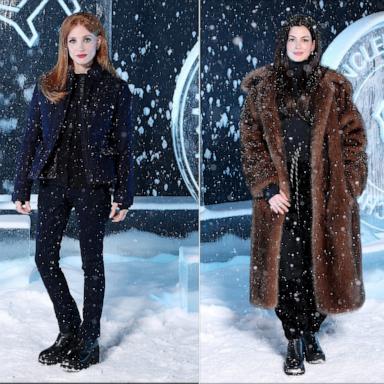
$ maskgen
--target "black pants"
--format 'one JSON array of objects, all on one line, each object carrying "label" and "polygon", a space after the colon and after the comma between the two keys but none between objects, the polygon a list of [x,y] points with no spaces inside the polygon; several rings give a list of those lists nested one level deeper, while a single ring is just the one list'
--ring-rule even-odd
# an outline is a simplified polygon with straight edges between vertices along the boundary
[{"label": "black pants", "polygon": [[288,340],[300,337],[304,332],[318,332],[322,323],[327,316],[317,311],[315,299],[313,291],[312,273],[306,272],[301,277],[288,280],[283,277],[279,278],[279,300],[278,305],[275,309],[277,316],[281,320],[285,336]]},{"label": "black pants", "polygon": [[[100,336],[100,321],[103,305],[105,285],[103,254],[103,241],[105,230],[105,225],[110,211],[111,199],[108,187],[102,187],[77,189],[68,187],[50,181],[40,183],[38,199],[38,215],[36,239],[36,252],[35,256],[36,264],[52,302],[61,332],[79,331],[84,338],[96,338]],[[80,246],[84,276],[84,294],[83,317],[82,321],[76,304],[70,293],[66,280],[59,264],[60,258],[59,254],[61,241],[73,206],[78,221]]]},{"label": "black pants", "polygon": [[311,192],[310,174],[305,166],[300,163],[299,172],[300,178],[298,183],[290,186],[293,193],[297,185],[299,194],[292,193],[291,207],[286,215],[282,235],[280,258],[278,306],[274,310],[281,321],[287,339],[299,338],[304,332],[317,332],[326,316],[317,311],[313,285],[311,246],[311,223],[312,219],[311,206]]}]

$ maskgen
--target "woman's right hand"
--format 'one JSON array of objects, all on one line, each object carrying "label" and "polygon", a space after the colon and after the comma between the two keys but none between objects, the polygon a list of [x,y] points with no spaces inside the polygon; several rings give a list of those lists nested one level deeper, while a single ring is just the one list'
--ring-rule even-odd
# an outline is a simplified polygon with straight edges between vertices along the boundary
[{"label": "woman's right hand", "polygon": [[290,207],[290,204],[287,197],[284,192],[280,191],[279,193],[275,195],[271,198],[268,201],[272,210],[276,213],[284,214],[282,213],[287,212],[288,212],[288,207]]},{"label": "woman's right hand", "polygon": [[21,201],[18,201],[18,199],[15,203],[15,207],[17,212],[21,214],[29,214],[31,211],[30,201],[25,201],[24,205]]}]

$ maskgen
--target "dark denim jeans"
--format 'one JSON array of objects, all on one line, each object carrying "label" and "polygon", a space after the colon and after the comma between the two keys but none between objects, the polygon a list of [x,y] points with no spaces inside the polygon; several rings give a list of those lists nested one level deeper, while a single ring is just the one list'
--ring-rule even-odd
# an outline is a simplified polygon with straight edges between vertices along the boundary
[{"label": "dark denim jeans", "polygon": [[[39,188],[38,203],[38,217],[36,239],[36,252],[35,256],[36,264],[52,302],[61,332],[79,331],[84,338],[90,338],[94,339],[100,336],[100,321],[104,299],[105,283],[103,255],[103,240],[105,232],[105,226],[111,208],[111,196],[107,186],[89,187],[78,189],[64,186],[52,181],[42,181]],[[63,233],[67,225],[70,214],[73,207],[78,221],[82,268],[84,272],[84,294],[83,317],[82,321],[76,304],[68,288],[67,282],[59,264],[60,257],[59,252]]]}]

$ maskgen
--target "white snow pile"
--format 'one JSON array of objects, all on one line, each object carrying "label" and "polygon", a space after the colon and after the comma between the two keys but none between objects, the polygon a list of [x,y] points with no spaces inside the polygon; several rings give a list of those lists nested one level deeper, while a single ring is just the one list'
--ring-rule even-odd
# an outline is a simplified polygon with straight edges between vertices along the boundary
[{"label": "white snow pile", "polygon": [[[178,246],[197,244],[197,233],[192,234],[185,239],[166,238],[147,233],[132,230],[105,238],[105,250],[106,290],[102,320],[100,341],[102,362],[83,371],[75,373],[67,373],[59,366],[42,366],[37,360],[39,352],[52,344],[59,332],[52,305],[34,264],[33,257],[0,261],[0,340],[1,382],[196,382],[198,378],[198,313],[188,313],[180,308],[178,274]],[[80,258],[78,242],[65,237],[63,241],[61,266],[67,278],[68,284],[81,312],[82,308],[83,275]],[[1,255],[6,256],[6,249],[2,248]]]}]

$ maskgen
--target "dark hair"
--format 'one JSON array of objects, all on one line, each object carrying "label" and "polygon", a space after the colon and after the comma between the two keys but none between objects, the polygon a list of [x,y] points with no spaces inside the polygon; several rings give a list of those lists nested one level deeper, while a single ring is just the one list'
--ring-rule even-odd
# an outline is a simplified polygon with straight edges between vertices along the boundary
[{"label": "dark hair", "polygon": [[[290,113],[297,109],[309,121],[311,120],[310,111],[310,95],[316,88],[322,75],[322,71],[319,66],[322,54],[321,37],[319,29],[312,17],[305,15],[299,14],[291,17],[288,21],[284,22],[282,27],[278,32],[276,36],[276,43],[274,61],[274,65],[276,76],[276,84],[279,101],[279,108],[285,113]],[[303,78],[299,86],[303,92],[297,104],[290,92],[292,88],[292,75],[289,69],[289,60],[287,54],[286,46],[290,29],[296,26],[305,26],[309,31],[313,40],[315,40],[315,48],[309,57],[307,64],[304,65]]]},{"label": "dark hair", "polygon": [[314,51],[309,58],[308,66],[314,69],[319,65],[321,58],[322,53],[321,38],[320,31],[313,18],[309,16],[305,15],[298,14],[293,16],[287,21],[284,22],[282,28],[278,32],[276,36],[276,45],[274,61],[276,68],[280,68],[283,67],[286,71],[288,68],[288,61],[286,48],[286,44],[288,39],[288,35],[291,28],[295,26],[305,26],[309,31],[311,35],[312,39],[316,41]]}]

